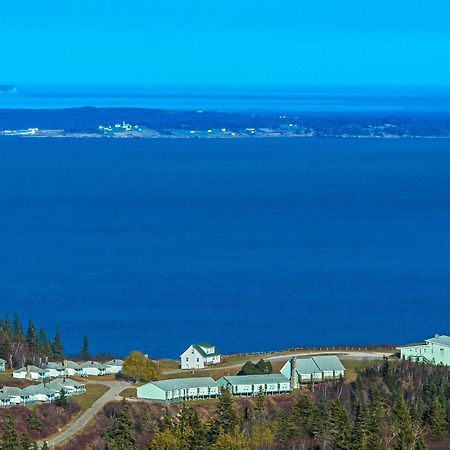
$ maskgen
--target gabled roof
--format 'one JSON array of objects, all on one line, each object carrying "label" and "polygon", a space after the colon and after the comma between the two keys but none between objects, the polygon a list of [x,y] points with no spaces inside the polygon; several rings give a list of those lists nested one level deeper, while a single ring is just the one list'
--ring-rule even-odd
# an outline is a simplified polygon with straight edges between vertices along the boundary
[{"label": "gabled roof", "polygon": [[433,338],[427,339],[426,338],[426,342],[433,343],[445,346],[450,347],[450,336],[436,334]]},{"label": "gabled roof", "polygon": [[106,370],[106,365],[99,363],[95,361],[88,361],[81,364],[82,369],[83,368],[96,368],[100,370]]},{"label": "gabled roof", "polygon": [[55,392],[43,384],[39,384],[37,385],[29,386],[24,388],[23,391],[28,393],[31,395],[35,395],[39,394],[44,395],[51,395],[51,396],[55,395]]},{"label": "gabled roof", "polygon": [[217,387],[218,385],[216,381],[210,377],[195,377],[191,378],[185,378],[156,381],[149,383],[154,385],[165,391],[169,391],[177,389],[184,389],[206,387]]},{"label": "gabled roof", "polygon": [[1,392],[8,395],[15,396],[28,397],[29,395],[30,394],[20,388],[8,386],[3,386],[1,390]]},{"label": "gabled roof", "polygon": [[312,358],[321,371],[332,371],[345,370],[345,368],[338,357],[335,355],[321,355],[319,356],[313,356]]},{"label": "gabled roof", "polygon": [[49,362],[46,367],[47,369],[64,370],[65,370],[65,366],[63,364],[55,362]]},{"label": "gabled roof", "polygon": [[278,374],[262,374],[260,375],[224,376],[223,375],[222,380],[226,381],[233,385],[263,384],[284,383],[289,383],[289,381],[284,375]]},{"label": "gabled roof", "polygon": [[11,400],[11,396],[0,392],[0,401],[9,400]]},{"label": "gabled roof", "polygon": [[32,372],[37,373],[43,375],[45,375],[45,370],[33,365],[31,365],[29,366],[20,368],[12,372],[15,373]]},{"label": "gabled roof", "polygon": [[309,357],[310,358],[297,358],[296,361],[296,369],[298,373],[302,374],[306,374],[321,373],[320,369],[316,364],[313,358]]},{"label": "gabled roof", "polygon": [[216,348],[215,351],[212,353],[206,353],[203,349],[202,347],[207,348],[213,348],[214,346],[205,347],[204,345],[198,344],[192,344],[193,348],[194,348],[204,357],[208,357],[220,355],[220,353]]},{"label": "gabled roof", "polygon": [[123,366],[124,361],[120,359],[114,359],[112,360],[107,362],[104,364],[108,365]]},{"label": "gabled roof", "polygon": [[79,370],[82,368],[80,364],[76,362],[69,360],[65,360],[63,363],[63,365],[67,368],[76,369],[74,370]]},{"label": "gabled roof", "polygon": [[3,363],[7,364],[6,363],[6,360],[5,360],[1,358],[0,357],[0,362]]}]

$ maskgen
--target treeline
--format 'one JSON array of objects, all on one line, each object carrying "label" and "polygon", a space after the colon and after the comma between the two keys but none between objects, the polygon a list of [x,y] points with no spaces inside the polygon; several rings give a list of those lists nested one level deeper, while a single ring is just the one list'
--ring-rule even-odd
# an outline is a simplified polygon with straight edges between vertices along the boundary
[{"label": "treeline", "polygon": [[44,329],[40,328],[38,331],[30,319],[28,323],[28,327],[24,330],[17,314],[15,312],[12,322],[6,314],[4,319],[0,321],[0,358],[4,359],[10,368],[22,367],[27,364],[31,364],[40,365],[50,360],[57,361],[61,361],[64,357],[64,349],[61,341],[60,330],[58,326],[55,335],[53,339],[48,338]]},{"label": "treeline", "polygon": [[114,449],[134,450],[139,449],[162,450],[207,450],[295,449],[312,450],[426,450],[448,449],[450,442],[449,422],[450,396],[449,368],[415,365],[409,362],[392,362],[385,360],[360,371],[354,383],[346,383],[342,380],[315,385],[289,396],[266,397],[261,395],[254,399],[233,399],[227,390],[223,391],[216,407],[186,403],[179,407],[164,408],[160,418],[151,418],[144,405],[122,403],[110,417],[109,426],[88,446],[78,447],[97,450]]}]

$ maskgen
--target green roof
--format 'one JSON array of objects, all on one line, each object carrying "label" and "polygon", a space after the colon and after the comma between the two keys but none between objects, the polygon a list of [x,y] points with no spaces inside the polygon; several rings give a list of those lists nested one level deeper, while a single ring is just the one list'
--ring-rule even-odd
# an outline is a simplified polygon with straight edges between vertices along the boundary
[{"label": "green roof", "polygon": [[193,344],[192,346],[204,357],[209,357],[213,356],[220,355],[220,353],[216,348],[215,351],[212,353],[207,353],[202,349],[205,348],[210,348],[214,347],[214,345],[208,344]]},{"label": "green roof", "polygon": [[263,374],[261,375],[225,376],[220,379],[223,380],[233,385],[263,384],[284,383],[289,383],[289,381],[284,375],[278,374]]},{"label": "green roof", "polygon": [[450,347],[450,336],[436,334],[433,338],[427,339],[426,338],[426,342],[428,342],[446,346]]},{"label": "green roof", "polygon": [[319,356],[313,356],[312,358],[321,371],[332,371],[345,370],[345,368],[338,357],[335,355],[321,355]]},{"label": "green roof", "polygon": [[188,378],[172,379],[157,381],[150,383],[159,388],[165,391],[169,391],[179,389],[184,389],[206,387],[219,387],[216,381],[210,377],[194,377],[192,378]]}]

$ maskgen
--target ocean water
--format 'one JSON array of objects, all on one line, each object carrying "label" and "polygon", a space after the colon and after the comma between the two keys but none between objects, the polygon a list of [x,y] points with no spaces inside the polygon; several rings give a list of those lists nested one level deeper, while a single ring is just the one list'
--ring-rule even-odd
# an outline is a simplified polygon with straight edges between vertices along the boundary
[{"label": "ocean water", "polygon": [[59,322],[67,352],[76,353],[81,347],[83,334],[88,334],[93,352],[112,352],[120,356],[135,348],[156,357],[177,357],[191,342],[209,340],[225,352],[271,350],[297,346],[386,343],[401,343],[425,338],[437,333],[449,333],[450,257],[450,142],[446,140],[328,140],[311,139],[199,140],[63,140],[2,138],[0,142],[0,311],[18,311],[24,322],[30,318],[52,332]]},{"label": "ocean water", "polygon": [[315,88],[299,87],[281,88],[219,87],[179,87],[135,85],[100,86],[92,85],[19,85],[15,94],[0,95],[0,108],[63,108],[91,106],[98,107],[134,107],[179,110],[208,110],[232,112],[283,113],[303,113],[324,114],[337,113],[403,114],[450,114],[450,90],[446,89],[356,88]]}]

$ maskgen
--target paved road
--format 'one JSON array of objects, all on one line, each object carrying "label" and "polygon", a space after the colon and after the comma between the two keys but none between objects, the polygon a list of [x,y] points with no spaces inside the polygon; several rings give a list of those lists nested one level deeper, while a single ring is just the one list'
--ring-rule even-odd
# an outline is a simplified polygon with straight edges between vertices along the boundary
[{"label": "paved road", "polygon": [[[300,357],[305,357],[324,354],[334,354],[339,356],[343,359],[365,360],[370,359],[377,360],[389,355],[389,353],[362,351],[320,351],[316,352],[311,352],[307,353],[301,352],[296,352],[285,354],[272,356],[258,355],[249,355],[248,360],[255,363],[261,359],[273,361],[280,361],[287,360],[295,356]],[[208,366],[207,368],[198,370],[195,372],[205,371],[209,372],[216,371],[221,371],[229,369],[240,369],[245,361],[242,361],[238,363],[228,365]],[[164,376],[165,375],[180,373],[185,373],[185,371],[181,371],[181,369],[176,369],[178,370],[163,371]]]},{"label": "paved road", "polygon": [[79,416],[69,427],[56,436],[47,441],[50,448],[62,443],[84,428],[97,413],[109,402],[120,398],[119,395],[124,389],[131,387],[132,384],[121,381],[114,381],[108,382],[99,380],[92,383],[107,385],[111,388],[95,401],[93,405]]}]

